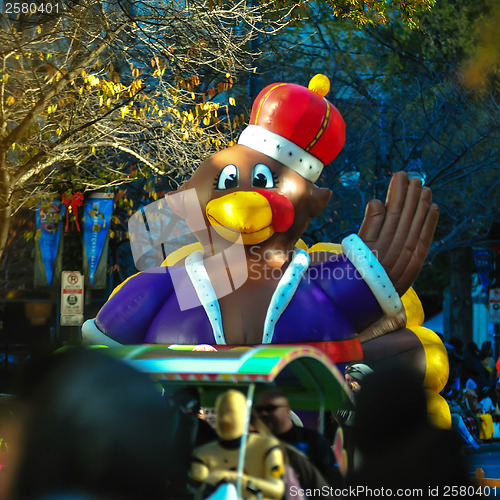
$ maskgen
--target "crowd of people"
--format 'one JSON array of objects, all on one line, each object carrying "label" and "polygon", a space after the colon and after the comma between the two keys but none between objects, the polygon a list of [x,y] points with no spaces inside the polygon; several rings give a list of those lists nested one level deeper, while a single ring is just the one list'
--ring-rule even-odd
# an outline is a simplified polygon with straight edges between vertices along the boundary
[{"label": "crowd of people", "polygon": [[450,373],[447,385],[442,393],[449,405],[452,415],[453,426],[467,444],[474,447],[478,447],[480,443],[500,439],[500,383],[498,379],[497,364],[494,359],[491,342],[487,341],[482,344],[480,349],[475,342],[470,342],[465,346],[460,338],[452,337],[446,345],[450,364]]},{"label": "crowd of people", "polygon": [[[126,364],[106,354],[105,350],[73,348],[33,364],[25,371],[14,402],[9,407],[10,418],[3,419],[1,432],[10,445],[0,472],[0,497],[10,500],[97,499],[170,499],[235,498],[237,484],[242,490],[242,498],[307,498],[312,491],[338,491],[345,486],[362,484],[367,487],[426,487],[442,484],[469,485],[471,481],[456,433],[435,428],[427,419],[426,398],[419,375],[405,367],[389,366],[375,371],[361,363],[348,366],[345,372],[346,385],[353,393],[354,408],[333,412],[331,422],[337,427],[334,436],[306,427],[291,407],[286,394],[275,387],[259,391],[255,399],[248,428],[246,423],[247,400],[242,392],[231,390],[223,392],[216,401],[214,426],[203,418],[200,391],[194,386],[171,387],[158,385]],[[241,452],[245,458],[241,476],[237,474]]]}]

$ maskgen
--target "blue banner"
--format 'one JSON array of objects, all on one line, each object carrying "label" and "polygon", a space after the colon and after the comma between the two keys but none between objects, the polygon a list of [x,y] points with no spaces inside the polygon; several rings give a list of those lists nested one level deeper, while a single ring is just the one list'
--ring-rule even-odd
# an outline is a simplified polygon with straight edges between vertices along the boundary
[{"label": "blue banner", "polygon": [[36,212],[36,226],[38,237],[37,241],[40,250],[41,258],[43,270],[47,283],[45,285],[43,278],[39,282],[35,276],[35,285],[42,285],[51,286],[55,261],[61,239],[61,233],[62,219],[64,215],[66,207],[58,201],[54,200],[50,202],[41,202]]},{"label": "blue banner", "polygon": [[88,274],[91,285],[93,285],[96,273],[106,240],[113,210],[113,195],[106,193],[93,194],[84,204],[83,241],[88,267]]},{"label": "blue banner", "polygon": [[484,291],[488,294],[488,290],[490,283],[490,275],[492,268],[492,256],[491,251],[478,248],[474,248],[473,253],[474,259],[479,277]]}]

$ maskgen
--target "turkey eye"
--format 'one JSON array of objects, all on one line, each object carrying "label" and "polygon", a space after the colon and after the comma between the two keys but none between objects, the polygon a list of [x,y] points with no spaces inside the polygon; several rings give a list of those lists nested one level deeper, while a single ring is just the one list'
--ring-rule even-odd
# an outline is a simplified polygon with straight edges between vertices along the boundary
[{"label": "turkey eye", "polygon": [[230,164],[225,166],[219,175],[216,182],[216,188],[220,190],[230,189],[233,188],[238,187],[239,183],[238,169],[234,164]]},{"label": "turkey eye", "polygon": [[263,164],[258,164],[253,168],[252,181],[252,186],[259,188],[272,188],[276,187],[275,176],[267,165]]}]

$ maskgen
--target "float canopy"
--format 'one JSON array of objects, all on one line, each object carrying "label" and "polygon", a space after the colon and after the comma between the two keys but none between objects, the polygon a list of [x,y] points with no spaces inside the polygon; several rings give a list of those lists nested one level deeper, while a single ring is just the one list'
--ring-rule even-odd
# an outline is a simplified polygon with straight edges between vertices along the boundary
[{"label": "float canopy", "polygon": [[194,385],[200,389],[203,405],[208,406],[213,405],[214,399],[221,391],[229,388],[240,389],[244,392],[252,385],[257,388],[278,387],[289,397],[291,407],[298,410],[332,410],[353,408],[343,377],[337,368],[323,352],[308,346],[269,346],[230,348],[214,351],[193,351],[193,346],[142,345],[108,348],[108,353],[123,360],[139,371],[149,374],[169,390],[185,385]]}]

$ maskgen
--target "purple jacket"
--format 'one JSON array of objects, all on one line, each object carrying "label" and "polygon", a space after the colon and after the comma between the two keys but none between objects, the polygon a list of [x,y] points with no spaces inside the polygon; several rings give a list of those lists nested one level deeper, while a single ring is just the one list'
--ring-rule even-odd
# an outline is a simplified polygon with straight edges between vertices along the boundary
[{"label": "purple jacket", "polygon": [[[363,329],[386,313],[397,312],[400,306],[399,298],[379,263],[357,236],[351,236],[353,249],[343,244],[345,253],[337,255],[334,260],[311,266],[305,265],[302,273],[298,279],[294,278],[293,291],[287,299],[273,298],[269,308],[279,310],[279,314],[271,319],[267,328],[271,333],[264,333],[262,343],[289,343],[338,341],[352,339]],[[225,344],[224,332],[217,336],[213,310],[218,308],[217,302],[202,305],[192,280],[184,266],[155,268],[138,274],[126,281],[101,309],[95,320],[95,325],[103,334],[122,344],[160,343],[171,344]],[[189,295],[191,307],[182,311],[177,297],[181,286],[183,297]],[[91,325],[87,322],[83,328],[83,337],[91,337]],[[380,296],[382,287],[389,299]]]}]

